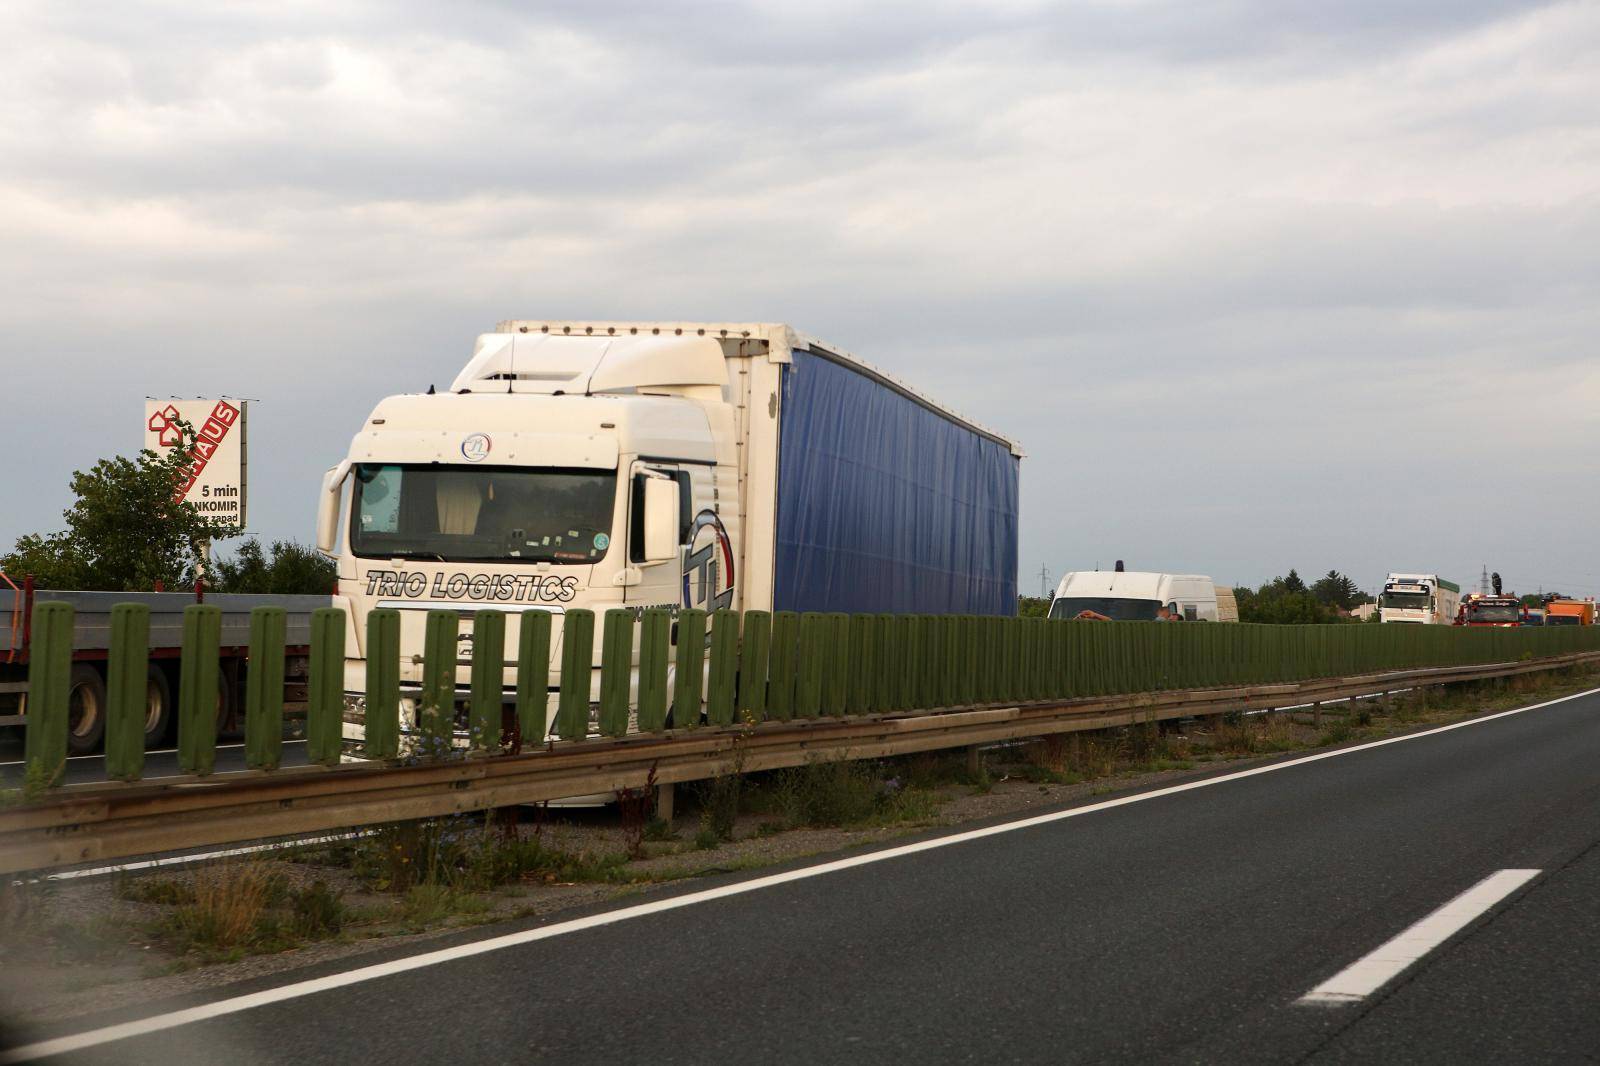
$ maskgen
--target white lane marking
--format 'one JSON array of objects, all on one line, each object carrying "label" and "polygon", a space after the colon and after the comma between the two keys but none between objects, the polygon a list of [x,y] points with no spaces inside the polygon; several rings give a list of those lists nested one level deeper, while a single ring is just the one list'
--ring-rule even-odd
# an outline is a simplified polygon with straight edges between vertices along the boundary
[{"label": "white lane marking", "polygon": [[1419,960],[1541,873],[1538,869],[1505,869],[1492,874],[1317,986],[1295,1002],[1304,1005],[1342,1005],[1358,1002],[1377,991]]},{"label": "white lane marking", "polygon": [[[77,756],[68,756],[66,761],[73,761],[95,759],[104,759],[104,754],[90,754]],[[220,744],[215,747],[218,751],[245,747],[245,743],[235,743],[231,744]],[[172,749],[154,749],[147,751],[145,755],[174,754],[178,749]],[[26,763],[23,759],[22,760],[0,761],[0,767],[15,766],[22,766]],[[307,741],[303,739],[287,739],[283,741],[284,746],[302,745]]]},{"label": "white lane marking", "polygon": [[1600,693],[1600,688],[1409,734],[1341,748],[1064,810],[903,845],[731,884],[393,960],[155,1016],[0,1051],[0,1063],[24,1062],[152,1033],[397,974],[568,934],[756,891],[822,875],[1169,796],[1465,728]]},{"label": "white lane marking", "polygon": [[42,881],[69,880],[176,865],[188,864],[212,859],[355,839],[371,835],[372,829],[353,832],[319,836],[191,854],[180,855],[114,865],[59,872],[26,881],[18,880],[12,884],[35,883]]}]

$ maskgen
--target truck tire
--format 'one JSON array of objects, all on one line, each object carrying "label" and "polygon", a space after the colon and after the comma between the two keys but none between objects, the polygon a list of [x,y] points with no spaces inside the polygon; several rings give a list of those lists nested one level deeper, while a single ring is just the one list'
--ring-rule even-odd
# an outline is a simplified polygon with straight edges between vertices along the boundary
[{"label": "truck tire", "polygon": [[148,670],[146,692],[146,710],[144,734],[145,747],[147,751],[157,748],[166,741],[173,718],[173,706],[171,688],[165,673],[158,664],[151,663]]},{"label": "truck tire", "polygon": [[103,675],[97,667],[89,663],[78,663],[73,665],[70,676],[67,744],[69,756],[92,754],[99,746],[103,738],[106,724],[107,691]]}]

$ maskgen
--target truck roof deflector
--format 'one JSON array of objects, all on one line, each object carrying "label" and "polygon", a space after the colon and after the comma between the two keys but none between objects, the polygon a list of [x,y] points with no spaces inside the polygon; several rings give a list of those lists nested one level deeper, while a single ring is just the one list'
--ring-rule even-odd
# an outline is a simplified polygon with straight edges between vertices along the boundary
[{"label": "truck roof deflector", "polygon": [[517,334],[493,333],[479,336],[472,359],[451,385],[451,392],[583,393],[590,394],[651,387],[722,386],[727,384],[726,357],[717,339],[703,336],[566,336],[541,333]]}]

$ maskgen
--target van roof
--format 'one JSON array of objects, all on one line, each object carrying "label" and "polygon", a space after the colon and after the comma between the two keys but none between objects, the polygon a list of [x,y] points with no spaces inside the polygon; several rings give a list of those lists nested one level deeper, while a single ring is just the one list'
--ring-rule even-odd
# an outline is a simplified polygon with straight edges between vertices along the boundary
[{"label": "van roof", "polygon": [[1064,576],[1057,590],[1057,597],[1070,596],[1114,596],[1144,599],[1163,599],[1165,591],[1176,581],[1197,581],[1214,585],[1210,576],[1145,572],[1114,571],[1091,571],[1087,572],[1070,572]]}]

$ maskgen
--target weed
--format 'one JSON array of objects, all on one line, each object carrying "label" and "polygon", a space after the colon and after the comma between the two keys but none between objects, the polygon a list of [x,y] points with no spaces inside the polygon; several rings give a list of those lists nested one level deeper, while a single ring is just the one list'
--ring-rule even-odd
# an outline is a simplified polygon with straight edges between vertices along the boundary
[{"label": "weed", "polygon": [[931,790],[907,787],[897,778],[886,778],[884,764],[871,761],[823,761],[781,771],[773,778],[772,793],[775,810],[783,825],[791,828],[878,825],[932,818],[938,797]]},{"label": "weed", "polygon": [[698,784],[695,790],[702,812],[702,827],[710,829],[719,840],[732,840],[740,806],[743,776],[736,771],[731,773],[723,774]]},{"label": "weed", "polygon": [[677,840],[678,834],[674,830],[670,822],[658,817],[652,817],[644,824],[642,836],[645,841],[658,842]]},{"label": "weed", "polygon": [[323,880],[317,879],[305,888],[289,893],[289,899],[293,915],[293,929],[298,935],[310,939],[319,939],[338,935],[342,931],[346,918],[342,892],[333,892]]},{"label": "weed", "polygon": [[402,918],[410,928],[421,928],[438,922],[450,913],[454,905],[456,892],[448,886],[434,881],[413,885],[405,894],[402,909]]},{"label": "weed", "polygon": [[718,847],[723,840],[704,818],[694,838],[694,844],[697,850],[712,850]]},{"label": "weed", "polygon": [[196,869],[193,880],[193,901],[179,905],[165,923],[165,930],[183,946],[226,950],[244,946],[253,938],[273,888],[274,875],[268,863],[257,860],[239,863],[223,862]]},{"label": "weed", "polygon": [[1354,735],[1354,729],[1348,722],[1340,722],[1331,726],[1322,733],[1317,742],[1317,746],[1329,746],[1343,744],[1352,739]]},{"label": "weed", "polygon": [[632,859],[642,858],[644,854],[643,844],[647,822],[654,813],[657,775],[653,764],[642,789],[623,788],[616,792],[620,819],[624,834],[627,856]]}]

